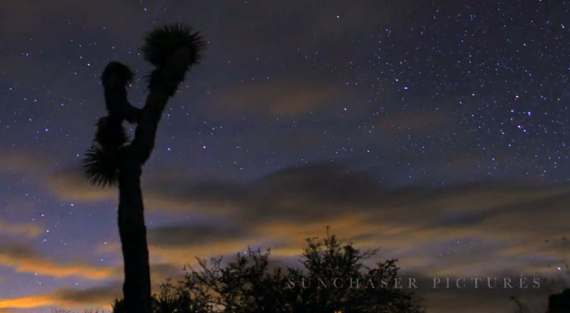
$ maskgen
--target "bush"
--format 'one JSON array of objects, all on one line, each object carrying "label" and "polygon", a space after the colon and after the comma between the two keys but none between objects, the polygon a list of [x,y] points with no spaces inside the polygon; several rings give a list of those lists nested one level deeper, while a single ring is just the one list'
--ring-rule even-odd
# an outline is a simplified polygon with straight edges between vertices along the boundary
[{"label": "bush", "polygon": [[[302,256],[300,268],[277,268],[271,269],[269,260],[270,250],[265,253],[251,250],[244,254],[238,253],[234,260],[223,266],[221,258],[213,259],[208,262],[199,259],[200,271],[187,266],[185,277],[175,285],[168,281],[161,285],[160,292],[154,296],[154,313],[211,313],[215,312],[232,313],[332,313],[336,312],[353,313],[409,313],[424,312],[422,301],[412,290],[391,288],[399,270],[394,259],[377,263],[374,268],[367,267],[362,262],[376,254],[377,250],[362,252],[351,245],[342,245],[333,235],[323,240],[315,238],[306,239],[308,244]],[[121,300],[116,300],[113,306],[113,313],[124,313]],[[366,282],[371,280],[376,284],[375,288],[365,288]],[[331,284],[335,278],[344,281],[344,286]],[[385,288],[380,288],[376,283],[380,281],[386,282]],[[352,280],[352,288],[345,285]]]}]

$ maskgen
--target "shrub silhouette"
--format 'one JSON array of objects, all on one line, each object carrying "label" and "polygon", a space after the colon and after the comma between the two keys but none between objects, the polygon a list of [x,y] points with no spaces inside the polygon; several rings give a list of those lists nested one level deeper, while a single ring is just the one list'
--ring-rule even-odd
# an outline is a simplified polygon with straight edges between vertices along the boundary
[{"label": "shrub silhouette", "polygon": [[[408,313],[425,312],[422,299],[415,294],[412,289],[397,289],[392,285],[399,272],[395,259],[377,263],[373,268],[366,267],[362,262],[375,255],[377,250],[361,252],[351,244],[342,245],[334,235],[325,239],[310,238],[300,261],[301,267],[276,267],[269,261],[270,249],[263,253],[259,250],[250,250],[244,254],[238,253],[236,257],[226,265],[222,265],[223,258],[214,258],[209,262],[199,259],[199,270],[187,266],[185,277],[175,285],[168,281],[162,285],[159,294],[154,295],[153,313],[171,313],[175,312],[196,313],[222,312],[227,313],[332,313],[336,312],[353,313]],[[115,300],[113,313],[124,313],[121,300]],[[378,283],[380,280],[387,282],[382,289]],[[365,287],[369,280],[374,282],[374,286]],[[352,278],[352,289],[349,284]],[[337,284],[333,285],[335,277]]]}]

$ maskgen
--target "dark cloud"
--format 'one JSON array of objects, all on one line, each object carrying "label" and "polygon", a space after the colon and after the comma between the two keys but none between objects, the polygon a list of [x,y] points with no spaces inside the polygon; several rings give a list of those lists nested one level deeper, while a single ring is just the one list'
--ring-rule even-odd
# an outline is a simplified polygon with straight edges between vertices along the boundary
[{"label": "dark cloud", "polygon": [[[218,182],[214,181],[198,182],[181,177],[182,181],[164,183],[164,176],[159,180],[148,179],[144,186],[149,209],[154,210],[160,208],[175,212],[193,211],[216,216],[227,214],[226,219],[245,222],[249,225],[260,225],[277,222],[298,223],[312,223],[327,219],[337,220],[347,217],[365,215],[368,222],[395,225],[410,225],[417,229],[441,229],[456,230],[466,226],[489,229],[510,219],[516,219],[519,226],[526,225],[524,230],[540,232],[541,223],[535,223],[537,218],[551,220],[564,213],[563,207],[569,198],[568,187],[541,187],[524,184],[511,184],[487,182],[430,188],[420,187],[386,188],[370,174],[346,167],[341,167],[324,164],[313,164],[284,169],[245,183]],[[50,183],[56,192],[65,197],[92,199],[114,197],[114,192],[95,192],[96,188],[78,182],[79,173],[71,171],[56,175],[57,179]],[[506,224],[492,232],[519,233],[518,228]],[[193,229],[177,226],[163,231],[173,232],[186,231],[193,233]],[[549,230],[563,232],[563,226],[552,225]],[[231,230],[228,235],[234,234],[236,230]],[[223,227],[218,230],[224,232]]]},{"label": "dark cloud", "polygon": [[378,180],[366,173],[345,168],[319,164],[296,167],[281,170],[247,184],[205,183],[175,184],[176,187],[161,185],[153,186],[149,182],[150,198],[182,203],[187,203],[190,210],[195,208],[194,204],[202,203],[211,205],[206,209],[227,209],[230,214],[242,220],[251,222],[286,221],[306,222],[315,221],[327,216],[339,218],[365,212],[382,219],[382,222],[396,222],[414,219],[428,227],[432,223],[439,223],[439,226],[454,225],[453,220],[457,220],[464,224],[470,221],[474,224],[478,221],[499,217],[505,214],[526,214],[533,211],[535,207],[545,207],[551,210],[557,210],[557,204],[565,203],[568,190],[564,187],[550,188],[546,187],[538,188],[534,186],[493,183],[481,183],[447,187],[431,188],[422,188],[418,187],[387,190]]},{"label": "dark cloud", "polygon": [[356,93],[353,88],[342,87],[342,82],[327,83],[316,77],[314,79],[304,78],[303,80],[295,79],[288,80],[280,79],[261,82],[247,82],[226,91],[215,100],[216,105],[210,108],[218,115],[222,112],[229,115],[233,115],[246,112],[257,114],[261,113],[269,117],[276,117],[295,118],[302,117],[310,113],[326,112],[335,109],[339,111],[349,103],[354,102]]},{"label": "dark cloud", "polygon": [[172,225],[148,229],[148,240],[150,245],[160,246],[164,248],[184,247],[189,248],[193,246],[201,245],[200,246],[225,242],[232,239],[243,241],[253,237],[253,233],[245,229],[231,225],[182,224],[180,225]]},{"label": "dark cloud", "polygon": [[378,181],[364,173],[352,172],[332,166],[319,164],[286,169],[273,173],[253,182],[244,184],[215,184],[209,183],[203,184],[197,183],[184,186],[179,185],[175,188],[164,186],[154,186],[149,188],[151,197],[183,203],[197,203],[208,204],[207,211],[211,212],[216,208],[230,208],[232,217],[250,223],[284,221],[310,222],[321,219],[325,213],[332,216],[351,214],[346,208],[352,206],[361,210],[369,210],[381,201],[382,190]]},{"label": "dark cloud", "polygon": [[77,305],[81,304],[86,305],[102,304],[109,305],[109,299],[119,298],[121,296],[122,284],[119,282],[115,282],[110,284],[106,284],[102,286],[84,289],[76,289],[64,288],[57,290],[52,294],[55,303],[62,302],[68,304]]},{"label": "dark cloud", "polygon": [[382,117],[377,122],[377,126],[381,131],[388,132],[387,136],[393,135],[396,133],[409,134],[410,132],[414,134],[421,133],[434,135],[442,132],[450,128],[450,122],[457,118],[451,110],[443,110],[431,111],[418,110],[412,111],[403,111],[393,114],[388,117]]}]

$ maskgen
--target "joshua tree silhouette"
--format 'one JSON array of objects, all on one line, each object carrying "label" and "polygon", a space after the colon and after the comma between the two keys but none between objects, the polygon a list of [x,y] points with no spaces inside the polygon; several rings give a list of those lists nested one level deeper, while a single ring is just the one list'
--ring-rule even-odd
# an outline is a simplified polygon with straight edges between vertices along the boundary
[{"label": "joshua tree silhouette", "polygon": [[[133,74],[129,67],[118,62],[110,62],[104,70],[101,78],[104,90],[105,102],[108,115],[99,119],[96,125],[97,130],[92,147],[87,151],[84,160],[84,170],[90,182],[101,187],[118,185],[119,193],[118,224],[124,261],[124,279],[123,290],[126,313],[151,313],[151,293],[150,272],[143,201],[140,180],[143,165],[149,158],[153,150],[157,128],[163,111],[169,99],[174,96],[180,83],[185,80],[185,75],[193,65],[198,64],[205,44],[200,34],[183,25],[174,24],[156,28],[148,34],[141,50],[146,60],[154,65],[154,69],[148,78],[149,93],[144,108],[140,109],[132,106],[128,101],[126,88],[133,79]],[[123,125],[124,120],[137,124],[134,138],[130,142]]]}]

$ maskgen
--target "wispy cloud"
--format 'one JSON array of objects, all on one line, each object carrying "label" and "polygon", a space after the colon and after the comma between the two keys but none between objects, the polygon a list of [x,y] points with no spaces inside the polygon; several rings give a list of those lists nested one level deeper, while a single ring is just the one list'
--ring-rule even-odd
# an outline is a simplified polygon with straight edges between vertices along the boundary
[{"label": "wispy cloud", "polygon": [[10,223],[0,220],[0,234],[3,234],[15,236],[22,236],[30,238],[36,237],[41,233],[43,229],[39,225],[30,223],[24,224]]},{"label": "wispy cloud", "polygon": [[103,285],[99,287],[84,289],[79,289],[61,288],[47,293],[32,295],[24,297],[4,299],[0,299],[0,309],[32,309],[44,307],[64,307],[68,308],[79,307],[97,307],[105,309],[111,309],[112,300],[121,295],[121,284],[117,282],[112,283]]},{"label": "wispy cloud", "polygon": [[225,112],[229,114],[249,112],[266,116],[291,118],[302,117],[312,112],[318,112],[346,105],[352,90],[343,86],[339,83],[324,83],[320,80],[313,80],[309,79],[297,80],[278,79],[262,82],[247,82],[235,87],[223,91],[217,96],[211,109],[218,113]]},{"label": "wispy cloud", "polygon": [[[460,276],[529,273],[555,274],[556,267],[563,264],[567,245],[551,241],[568,235],[566,221],[569,217],[566,205],[570,200],[570,187],[564,185],[544,187],[526,184],[484,182],[435,188],[415,187],[388,189],[368,173],[326,164],[313,164],[283,169],[249,182],[203,181],[177,175],[159,178],[149,176],[144,185],[145,199],[149,212],[160,212],[175,217],[198,215],[209,216],[203,220],[181,219],[177,222],[149,228],[148,233],[153,267],[162,268],[161,279],[173,275],[187,263],[194,264],[194,258],[233,254],[248,247],[271,247],[273,256],[279,260],[296,259],[301,252],[304,238],[324,235],[325,226],[330,224],[333,232],[363,247],[381,247],[381,258],[399,257],[403,271],[434,275]],[[29,257],[28,252],[12,248],[8,258],[0,253],[0,261],[25,271],[41,270],[48,275],[79,275],[107,279],[120,268],[98,269],[81,263],[57,266],[36,255]],[[114,190],[92,192],[95,188],[82,181],[80,169],[57,173],[46,185],[63,199],[91,201],[116,197]],[[114,249],[118,254],[118,243],[111,243]]]},{"label": "wispy cloud", "polygon": [[45,257],[28,245],[21,243],[5,243],[0,243],[0,265],[13,268],[17,272],[36,273],[39,275],[51,276],[60,278],[72,276],[96,280],[101,280],[113,277],[117,271],[115,268],[105,268],[92,265],[81,261],[55,260]]}]

